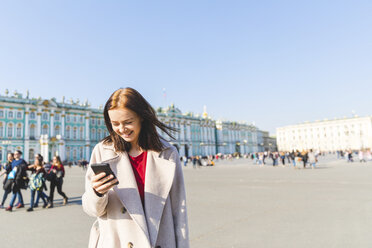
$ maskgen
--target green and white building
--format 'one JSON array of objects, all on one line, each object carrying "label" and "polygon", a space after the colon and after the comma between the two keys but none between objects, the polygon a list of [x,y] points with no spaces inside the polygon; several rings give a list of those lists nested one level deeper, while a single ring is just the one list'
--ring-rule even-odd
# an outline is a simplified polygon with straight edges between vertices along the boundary
[{"label": "green and white building", "polygon": [[[44,156],[45,161],[49,161],[55,155],[59,155],[63,161],[75,161],[84,159],[89,161],[93,147],[108,134],[104,121],[102,108],[91,108],[87,102],[83,103],[63,100],[59,102],[54,98],[46,99],[25,97],[16,92],[10,97],[7,91],[5,95],[0,95],[0,162],[6,162],[6,153],[21,150],[26,161],[32,162],[35,154],[39,153]],[[157,114],[160,120],[170,126],[177,128],[179,132],[174,132],[175,140],[170,142],[177,147],[181,156],[208,155],[236,153],[248,153],[262,151],[263,149],[259,139],[261,131],[252,124],[224,121],[218,121],[211,119],[205,111],[202,116],[182,112],[173,105],[165,109],[157,108]],[[163,132],[159,132],[165,139],[169,138]]]}]

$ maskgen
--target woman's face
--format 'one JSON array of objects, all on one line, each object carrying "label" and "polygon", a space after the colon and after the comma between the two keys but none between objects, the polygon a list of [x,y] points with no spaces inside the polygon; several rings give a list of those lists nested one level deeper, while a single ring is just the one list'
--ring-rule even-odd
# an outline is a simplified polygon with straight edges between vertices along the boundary
[{"label": "woman's face", "polygon": [[12,154],[9,153],[7,156],[8,161],[13,161],[14,158],[13,158]]},{"label": "woman's face", "polygon": [[121,137],[127,142],[131,143],[132,145],[136,145],[137,143],[141,128],[141,118],[134,112],[126,108],[116,108],[118,109],[113,109],[108,111],[108,113],[114,132],[118,134]]}]

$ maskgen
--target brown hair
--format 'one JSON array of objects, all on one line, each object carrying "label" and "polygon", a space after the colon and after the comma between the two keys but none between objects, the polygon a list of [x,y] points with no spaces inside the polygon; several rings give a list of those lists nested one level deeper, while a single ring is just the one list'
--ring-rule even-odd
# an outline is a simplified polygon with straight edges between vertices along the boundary
[{"label": "brown hair", "polygon": [[124,152],[124,151],[128,152],[131,147],[131,143],[127,142],[114,131],[107,111],[118,108],[126,108],[134,112],[142,119],[140,132],[138,140],[138,145],[145,150],[151,150],[159,152],[164,148],[156,128],[157,127],[173,139],[175,138],[171,135],[170,131],[177,131],[177,129],[168,126],[159,121],[154,110],[151,106],[139,92],[132,88],[126,87],[128,88],[121,88],[115,91],[110,97],[106,103],[104,109],[104,114],[105,124],[109,132],[109,136],[105,137],[103,140],[104,143],[113,143],[116,151]]}]

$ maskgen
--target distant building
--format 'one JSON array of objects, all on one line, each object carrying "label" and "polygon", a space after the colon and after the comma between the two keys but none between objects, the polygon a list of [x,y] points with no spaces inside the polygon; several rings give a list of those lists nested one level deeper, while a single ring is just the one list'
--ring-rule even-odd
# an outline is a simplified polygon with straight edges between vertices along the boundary
[{"label": "distant building", "polygon": [[355,150],[370,148],[372,147],[372,117],[363,117],[353,116],[355,117],[311,122],[277,128],[276,132],[278,148],[280,151],[303,150],[313,149],[323,151],[333,151],[350,149]]},{"label": "distant building", "polygon": [[[94,146],[108,134],[104,121],[102,109],[91,108],[89,104],[71,100],[67,103],[64,99],[59,103],[55,98],[47,99],[24,97],[20,94],[15,92],[13,96],[9,96],[7,91],[5,96],[0,96],[0,162],[5,162],[7,153],[18,149],[23,151],[25,160],[33,162],[35,154],[39,153],[44,156],[45,161],[49,161],[55,155],[59,155],[63,161],[75,161],[83,159],[89,160]],[[173,134],[176,139],[170,142],[179,150],[180,156],[208,155],[238,153],[243,154],[262,151],[267,147],[267,133],[250,124],[227,121],[218,121],[211,119],[205,111],[201,117],[188,112],[184,114],[173,105],[165,109],[157,108],[157,114],[159,119],[166,124],[179,130]],[[160,130],[160,135],[169,140],[169,137]]]}]

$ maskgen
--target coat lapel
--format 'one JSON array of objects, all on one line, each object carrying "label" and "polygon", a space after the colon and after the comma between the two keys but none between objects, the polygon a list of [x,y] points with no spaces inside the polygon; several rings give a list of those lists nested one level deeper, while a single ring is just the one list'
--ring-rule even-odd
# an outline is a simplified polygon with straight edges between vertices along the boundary
[{"label": "coat lapel", "polygon": [[150,240],[152,245],[155,245],[159,229],[160,222],[165,204],[172,185],[175,171],[176,164],[173,162],[159,157],[159,153],[152,151],[148,151],[147,158],[146,166],[145,185],[145,209],[148,231],[149,229]]},{"label": "coat lapel", "polygon": [[123,205],[125,207],[132,218],[140,227],[143,231],[149,240],[150,240],[145,216],[136,181],[134,175],[133,170],[128,157],[127,153],[122,153],[114,159],[109,160],[111,168],[119,180],[119,184],[113,188]]}]

